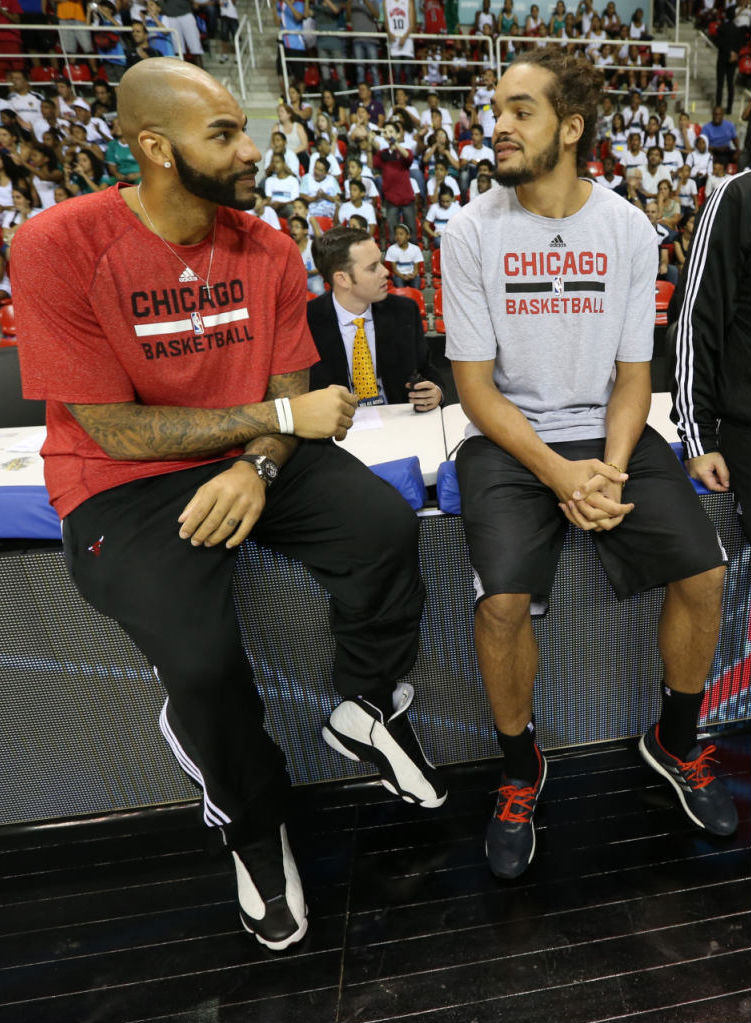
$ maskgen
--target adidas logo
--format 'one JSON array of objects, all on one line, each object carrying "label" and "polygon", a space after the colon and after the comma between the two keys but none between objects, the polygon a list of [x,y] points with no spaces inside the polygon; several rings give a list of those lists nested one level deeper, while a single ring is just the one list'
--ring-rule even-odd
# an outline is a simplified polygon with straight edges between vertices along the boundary
[{"label": "adidas logo", "polygon": [[179,283],[182,283],[196,281],[199,279],[190,267],[186,267],[186,269],[180,274],[179,279]]},{"label": "adidas logo", "polygon": [[565,243],[560,235],[556,235],[553,240],[549,243],[549,247],[566,247],[566,243]]}]

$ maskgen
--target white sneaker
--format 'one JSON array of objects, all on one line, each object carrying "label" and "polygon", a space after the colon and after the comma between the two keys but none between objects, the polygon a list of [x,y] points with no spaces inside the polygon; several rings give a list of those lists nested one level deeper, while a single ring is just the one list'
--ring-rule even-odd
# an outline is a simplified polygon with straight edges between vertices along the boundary
[{"label": "white sneaker", "polygon": [[349,759],[372,763],[379,769],[383,786],[409,803],[415,803],[427,808],[440,807],[446,799],[447,791],[434,766],[427,760],[406,714],[414,696],[414,688],[406,682],[396,685],[393,696],[394,713],[385,722],[382,712],[364,698],[345,700],[334,709],[322,731],[324,740],[334,749]]},{"label": "white sneaker", "polygon": [[253,934],[260,943],[273,950],[280,951],[303,938],[307,930],[307,908],[297,867],[288,841],[285,824],[281,824],[278,831],[232,851],[236,871],[241,922],[246,930]]}]

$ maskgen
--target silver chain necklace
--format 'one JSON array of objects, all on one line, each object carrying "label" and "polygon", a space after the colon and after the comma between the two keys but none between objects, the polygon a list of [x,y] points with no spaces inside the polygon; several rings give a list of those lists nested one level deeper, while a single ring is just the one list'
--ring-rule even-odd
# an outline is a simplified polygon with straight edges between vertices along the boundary
[{"label": "silver chain necklace", "polygon": [[207,299],[211,300],[211,289],[210,278],[214,255],[216,231],[216,215],[214,219],[209,263],[206,277],[204,278],[197,274],[185,261],[180,255],[158,232],[144,204],[141,193],[141,182],[136,189],[139,203],[153,232],[159,239],[196,279],[203,280],[204,283],[200,290],[204,292]]}]

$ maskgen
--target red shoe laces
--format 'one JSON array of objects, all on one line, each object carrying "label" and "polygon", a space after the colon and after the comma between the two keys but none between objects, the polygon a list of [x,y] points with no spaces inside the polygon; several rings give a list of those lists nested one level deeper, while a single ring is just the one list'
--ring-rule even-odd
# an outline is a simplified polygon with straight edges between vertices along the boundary
[{"label": "red shoe laces", "polygon": [[716,758],[711,757],[710,754],[716,751],[716,746],[710,745],[703,751],[699,757],[692,761],[688,762],[684,762],[676,758],[681,770],[685,772],[687,779],[694,789],[700,789],[707,786],[714,780],[714,776],[708,765],[708,761],[718,762]]},{"label": "red shoe laces", "polygon": [[[511,785],[498,788],[499,800],[496,816],[499,820],[520,823],[526,823],[534,811],[534,802],[537,792],[537,785],[521,788]],[[499,810],[501,799],[505,800],[503,808]],[[519,810],[511,809],[515,806],[519,806]]]}]

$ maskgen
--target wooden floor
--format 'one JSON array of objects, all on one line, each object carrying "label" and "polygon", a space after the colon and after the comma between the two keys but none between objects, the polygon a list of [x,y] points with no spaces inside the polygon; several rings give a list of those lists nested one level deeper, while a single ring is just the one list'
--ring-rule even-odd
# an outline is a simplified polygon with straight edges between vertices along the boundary
[{"label": "wooden floor", "polygon": [[264,950],[239,928],[229,861],[198,823],[195,806],[28,830],[0,829],[0,1021],[130,1023],[139,1020],[234,1021],[266,1023],[360,1023],[394,1019],[433,1023],[574,1023],[634,1019],[644,1023],[748,1023],[751,1013],[749,906],[749,734],[727,732],[717,738],[721,768],[740,806],[741,826],[733,840],[711,840],[692,829],[672,798],[672,790],[642,764],[631,741],[554,754],[538,818],[538,854],[529,872],[515,883],[499,884],[487,871],[482,836],[499,776],[497,761],[446,771],[452,791],[443,809],[425,812],[395,801],[373,784],[299,789],[300,805],[293,834],[310,905],[310,933],[295,952],[279,956]]}]

